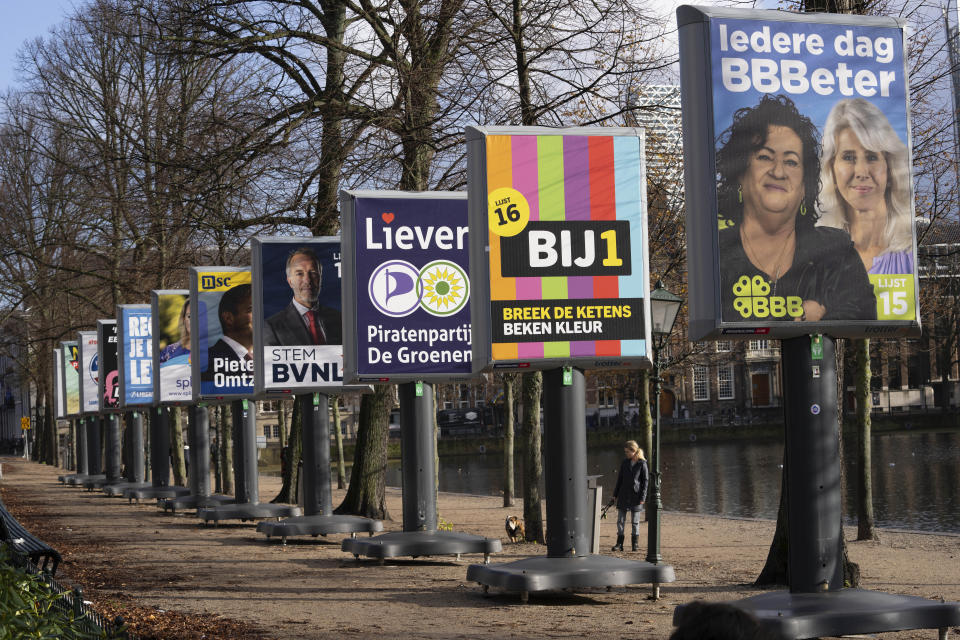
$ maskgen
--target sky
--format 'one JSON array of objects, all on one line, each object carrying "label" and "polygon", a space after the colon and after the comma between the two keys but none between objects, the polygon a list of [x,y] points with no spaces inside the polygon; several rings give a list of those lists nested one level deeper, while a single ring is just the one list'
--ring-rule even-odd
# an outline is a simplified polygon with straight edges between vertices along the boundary
[{"label": "sky", "polygon": [[[16,54],[25,41],[46,35],[50,28],[61,22],[74,6],[83,4],[84,0],[0,0],[0,10],[3,14],[0,18],[0,91],[11,88],[16,82]],[[685,4],[716,4],[718,0],[653,0],[650,4],[656,7],[656,12],[671,16],[678,5]],[[774,6],[776,0],[759,0],[758,6],[769,5]]]},{"label": "sky", "polygon": [[0,0],[0,9],[2,13],[0,20],[0,90],[5,90],[15,83],[16,54],[25,41],[47,34],[50,28],[60,23],[73,6],[72,0]]}]

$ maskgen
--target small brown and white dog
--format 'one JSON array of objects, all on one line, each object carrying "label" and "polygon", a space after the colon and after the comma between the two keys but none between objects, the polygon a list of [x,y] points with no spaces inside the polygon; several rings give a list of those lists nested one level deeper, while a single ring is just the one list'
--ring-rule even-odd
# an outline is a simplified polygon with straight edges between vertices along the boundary
[{"label": "small brown and white dog", "polygon": [[523,520],[515,516],[507,516],[505,523],[505,530],[511,542],[516,543],[523,541],[525,537],[525,529]]}]

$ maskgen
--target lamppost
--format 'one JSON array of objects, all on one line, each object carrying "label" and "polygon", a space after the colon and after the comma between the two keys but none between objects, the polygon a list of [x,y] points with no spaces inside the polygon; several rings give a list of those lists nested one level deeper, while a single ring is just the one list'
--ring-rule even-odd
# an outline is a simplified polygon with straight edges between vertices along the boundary
[{"label": "lamppost", "polygon": [[[658,281],[651,295],[651,329],[653,336],[653,361],[655,408],[654,429],[652,441],[651,462],[652,466],[650,487],[651,493],[646,502],[649,515],[648,520],[648,548],[646,561],[657,565],[662,559],[660,552],[660,516],[662,508],[661,494],[660,453],[660,399],[662,384],[661,373],[662,361],[662,351],[671,332],[683,299],[666,290],[662,281]],[[659,598],[659,583],[653,583],[653,591],[651,599],[655,600]]]}]

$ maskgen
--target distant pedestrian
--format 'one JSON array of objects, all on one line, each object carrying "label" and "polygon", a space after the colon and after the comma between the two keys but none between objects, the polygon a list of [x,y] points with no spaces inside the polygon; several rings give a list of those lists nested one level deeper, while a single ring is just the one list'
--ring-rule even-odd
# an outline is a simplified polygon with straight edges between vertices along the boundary
[{"label": "distant pedestrian", "polygon": [[630,512],[632,529],[631,534],[632,551],[638,551],[639,531],[640,519],[646,496],[648,480],[648,467],[642,450],[636,441],[630,440],[624,444],[625,458],[622,462],[614,489],[611,503],[615,502],[618,510],[617,527],[617,541],[612,551],[623,551],[623,546],[627,513]]}]

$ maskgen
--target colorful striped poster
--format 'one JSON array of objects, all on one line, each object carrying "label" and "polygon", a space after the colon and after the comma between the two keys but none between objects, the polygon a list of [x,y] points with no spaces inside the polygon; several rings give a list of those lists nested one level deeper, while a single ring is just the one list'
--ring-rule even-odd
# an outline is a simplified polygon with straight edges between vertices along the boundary
[{"label": "colorful striped poster", "polygon": [[[624,358],[647,358],[648,322],[648,277],[643,139],[637,130],[591,129],[587,130],[507,129],[487,128],[473,131],[483,133],[483,158],[472,157],[471,178],[485,176],[483,187],[471,183],[471,224],[484,221],[489,261],[489,362],[496,363],[576,362],[598,366],[629,366]],[[485,211],[473,198],[485,195]]]}]

